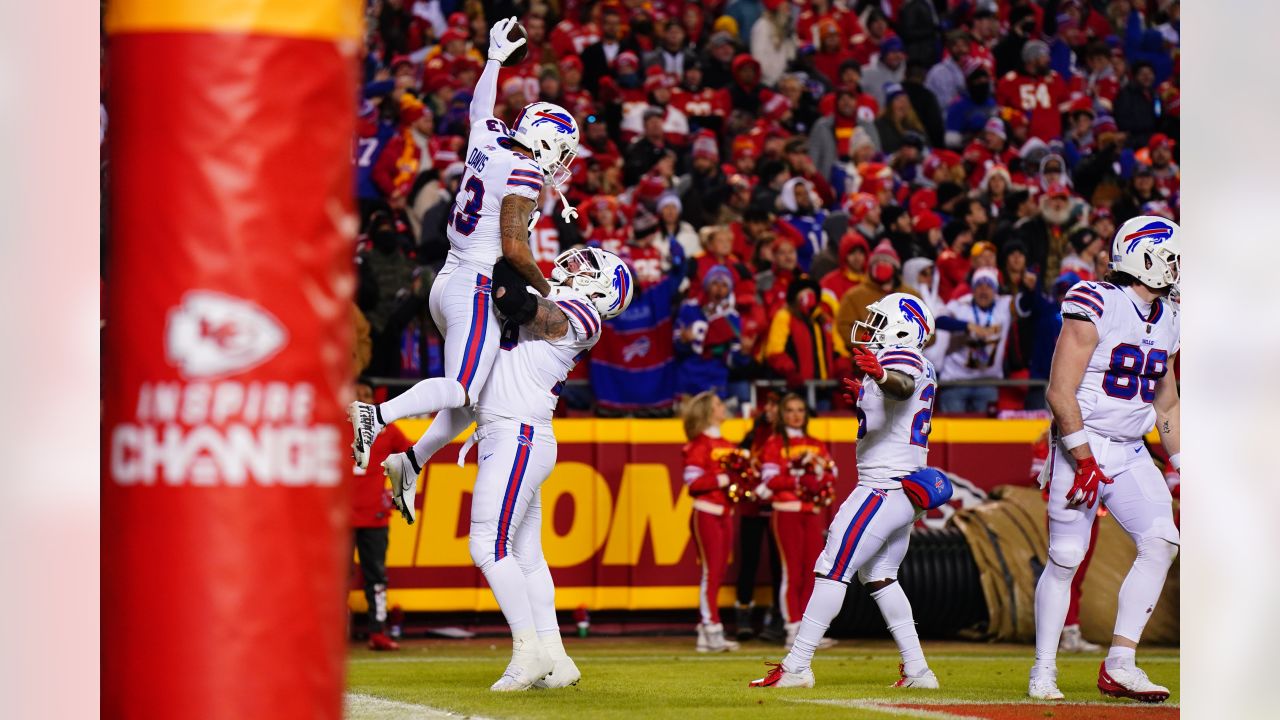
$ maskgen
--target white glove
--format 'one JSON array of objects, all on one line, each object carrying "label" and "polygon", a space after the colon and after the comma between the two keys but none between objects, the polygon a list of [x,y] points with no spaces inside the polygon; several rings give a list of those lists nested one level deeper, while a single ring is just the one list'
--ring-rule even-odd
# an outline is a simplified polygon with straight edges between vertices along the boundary
[{"label": "white glove", "polygon": [[528,225],[528,229],[530,236],[533,233],[536,225],[541,215],[541,211],[535,210],[532,214]]},{"label": "white glove", "polygon": [[517,22],[515,16],[498,21],[490,30],[490,40],[488,50],[488,59],[504,63],[517,49],[525,44],[527,40],[522,38],[515,41],[510,40],[508,35]]}]

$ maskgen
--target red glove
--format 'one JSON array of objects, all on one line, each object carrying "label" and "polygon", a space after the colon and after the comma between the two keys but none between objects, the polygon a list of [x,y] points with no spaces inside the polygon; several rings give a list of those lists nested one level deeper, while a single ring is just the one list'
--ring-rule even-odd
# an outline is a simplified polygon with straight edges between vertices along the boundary
[{"label": "red glove", "polygon": [[1098,483],[1110,484],[1114,481],[1103,474],[1094,457],[1091,456],[1077,461],[1077,466],[1072,487],[1066,492],[1066,498],[1069,506],[1074,506],[1084,503],[1090,508],[1097,502]]},{"label": "red glove", "polygon": [[862,346],[855,346],[854,351],[853,360],[857,367],[865,373],[870,378],[874,381],[878,382],[885,377],[886,372],[874,354]]},{"label": "red glove", "polygon": [[843,399],[851,406],[856,406],[861,389],[861,383],[856,379],[852,377],[846,377],[841,380],[843,388],[840,392]]}]

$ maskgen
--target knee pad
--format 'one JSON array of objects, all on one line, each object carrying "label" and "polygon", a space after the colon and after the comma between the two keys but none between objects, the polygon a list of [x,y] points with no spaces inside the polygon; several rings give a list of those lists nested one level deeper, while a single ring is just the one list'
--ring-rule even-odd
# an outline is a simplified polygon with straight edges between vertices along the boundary
[{"label": "knee pad", "polygon": [[481,537],[474,533],[470,537],[468,545],[471,557],[475,566],[483,571],[496,562],[494,546],[496,538],[492,535]]},{"label": "knee pad", "polygon": [[1067,569],[1073,569],[1079,566],[1083,560],[1087,551],[1086,543],[1080,538],[1069,536],[1050,536],[1048,555],[1052,563]]},{"label": "knee pad", "polygon": [[530,551],[522,552],[517,548],[514,554],[523,574],[527,576],[539,572],[544,568],[548,567],[544,555],[539,551]]},{"label": "knee pad", "polygon": [[1145,538],[1137,544],[1137,556],[1135,563],[1144,561],[1169,567],[1179,552],[1179,546],[1161,538]]},{"label": "knee pad", "polygon": [[896,581],[897,577],[897,568],[883,566],[881,567],[872,567],[860,569],[857,574],[860,584],[867,585],[870,583],[880,581]]}]

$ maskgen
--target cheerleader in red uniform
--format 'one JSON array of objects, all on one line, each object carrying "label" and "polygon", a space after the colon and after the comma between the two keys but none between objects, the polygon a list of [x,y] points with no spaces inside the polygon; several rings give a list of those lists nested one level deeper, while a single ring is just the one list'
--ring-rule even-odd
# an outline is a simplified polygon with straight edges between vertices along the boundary
[{"label": "cheerleader in red uniform", "polygon": [[781,610],[787,634],[786,645],[791,646],[814,584],[814,567],[823,548],[827,510],[832,494],[835,469],[826,445],[808,433],[809,412],[803,398],[789,393],[782,400],[777,431],[764,447],[762,457],[762,478],[765,488],[772,493],[772,529],[782,562]]},{"label": "cheerleader in red uniform", "polygon": [[738,650],[738,643],[726,639],[720,618],[718,597],[733,542],[734,516],[730,493],[735,480],[726,469],[727,460],[737,452],[737,446],[722,437],[720,427],[726,416],[726,408],[714,391],[706,391],[695,396],[687,403],[683,420],[688,443],[684,448],[684,483],[693,500],[694,510],[691,517],[692,532],[698,549],[702,572],[699,594],[701,617],[696,648],[698,652],[720,652]]}]

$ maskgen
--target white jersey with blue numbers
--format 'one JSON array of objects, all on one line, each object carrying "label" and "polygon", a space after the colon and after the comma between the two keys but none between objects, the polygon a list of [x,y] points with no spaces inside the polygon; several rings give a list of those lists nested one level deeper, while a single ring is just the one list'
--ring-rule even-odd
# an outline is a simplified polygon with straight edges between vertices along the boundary
[{"label": "white jersey with blue numbers", "polygon": [[502,199],[509,194],[515,194],[538,202],[544,182],[542,173],[532,159],[515,152],[506,125],[495,117],[477,119],[471,126],[464,171],[447,228],[447,237],[450,243],[450,259],[487,275],[491,274],[493,264],[502,256],[500,218]]},{"label": "white jersey with blue numbers", "polygon": [[926,466],[931,419],[938,380],[934,366],[919,351],[902,348],[886,348],[875,353],[885,371],[898,371],[914,379],[912,395],[903,401],[886,396],[880,386],[869,378],[864,380],[859,397],[857,412],[859,423],[857,449],[858,484],[879,488],[897,488],[902,477]]},{"label": "white jersey with blue numbers", "polygon": [[1124,441],[1138,440],[1153,427],[1156,414],[1153,405],[1156,384],[1169,370],[1170,360],[1180,349],[1180,322],[1178,306],[1160,297],[1147,307],[1132,290],[1101,282],[1080,282],[1068,291],[1061,306],[1064,317],[1084,318],[1096,326],[1099,340],[1076,394],[1086,429],[1098,435]]},{"label": "white jersey with blue numbers", "polygon": [[575,365],[600,339],[603,322],[593,303],[577,291],[563,286],[554,285],[549,300],[556,303],[568,319],[569,328],[565,336],[552,340],[540,338],[521,326],[516,344],[503,343],[490,375],[479,396],[477,406],[480,424],[493,419],[513,420],[532,425],[549,425],[564,384]]}]

